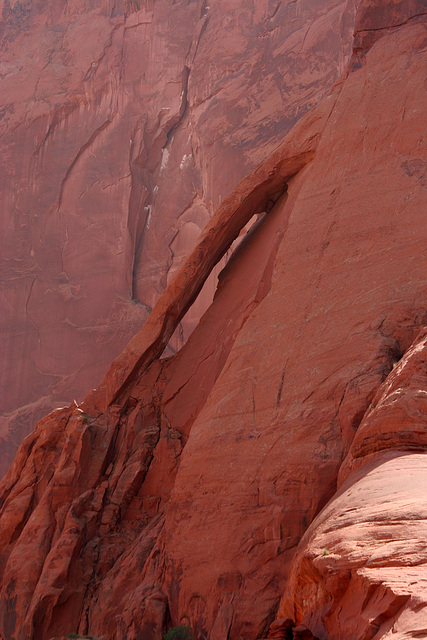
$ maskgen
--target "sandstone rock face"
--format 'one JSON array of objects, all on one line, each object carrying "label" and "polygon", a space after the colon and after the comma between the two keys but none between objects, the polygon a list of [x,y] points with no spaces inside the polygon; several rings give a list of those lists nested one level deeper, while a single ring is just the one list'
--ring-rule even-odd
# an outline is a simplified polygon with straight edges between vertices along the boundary
[{"label": "sandstone rock face", "polygon": [[[366,55],[361,68],[352,72],[330,100],[335,101],[312,163],[288,185],[288,226],[277,254],[271,290],[240,331],[225,367],[191,431],[166,513],[164,559],[169,571],[168,589],[174,617],[187,610],[213,637],[258,637],[274,606],[276,593],[284,588],[289,560],[305,527],[334,492],[338,468],[364,412],[392,363],[413,339],[413,326],[425,321],[426,288],[423,274],[426,244],[424,171],[426,150],[422,129],[422,65],[415,61],[425,43],[425,29],[415,25],[381,38]],[[409,187],[406,163],[415,161],[421,171]],[[386,71],[385,60],[393,60],[392,68]],[[405,104],[412,113],[407,122]]]},{"label": "sandstone rock face", "polygon": [[[73,399],[81,400],[144,322],[155,302],[193,245],[215,209],[248,171],[269,154],[301,115],[320,100],[344,68],[350,54],[354,7],[352,0],[300,0],[296,2],[195,1],[68,0],[50,4],[6,1],[0,3],[0,32],[2,55],[0,74],[2,102],[0,115],[1,283],[0,476],[7,470],[19,441],[50,408]],[[180,347],[212,299],[216,284],[215,273],[170,342],[172,351]]]},{"label": "sandstone rock face", "polygon": [[[157,640],[170,624],[190,624],[198,640],[274,638],[416,638],[425,631],[425,429],[427,290],[425,279],[426,205],[425,77],[426,27],[417,3],[383,3],[384,14],[374,2],[359,3],[357,16],[369,16],[371,30],[381,31],[371,44],[358,45],[346,73],[318,105],[301,118],[272,155],[251,172],[222,200],[207,228],[154,307],[148,322],[111,366],[99,388],[82,403],[50,414],[22,443],[11,469],[0,486],[0,638],[46,640],[72,632],[125,640]],[[251,215],[259,217],[222,272],[215,298],[185,345],[172,357],[160,359],[161,351],[217,259],[225,252]],[[399,9],[401,19],[383,23],[392,4],[394,19]],[[353,23],[356,39],[368,23]]]},{"label": "sandstone rock face", "polygon": [[427,371],[427,333],[425,330],[381,386],[363,419],[349,453],[341,469],[342,483],[336,495],[313,523],[305,535],[293,564],[287,591],[279,611],[281,617],[304,622],[318,638],[336,638],[349,637],[356,639],[368,637],[391,638],[423,637],[427,624],[427,553],[425,542],[427,531],[427,513],[425,501],[425,489],[427,485],[427,458],[425,450],[427,403],[426,377]]}]

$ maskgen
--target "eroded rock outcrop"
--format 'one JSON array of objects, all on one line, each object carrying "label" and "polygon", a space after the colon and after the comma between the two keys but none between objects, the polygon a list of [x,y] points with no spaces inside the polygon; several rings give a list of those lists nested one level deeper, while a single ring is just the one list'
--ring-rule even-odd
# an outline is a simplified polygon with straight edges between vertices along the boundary
[{"label": "eroded rock outcrop", "polygon": [[[424,27],[413,25],[384,36],[365,55],[362,68],[353,71],[338,89],[337,100],[324,130],[313,161],[288,187],[289,222],[277,255],[271,291],[247,321],[237,339],[226,366],[191,431],[166,514],[167,541],[164,556],[171,567],[169,589],[180,570],[179,590],[170,598],[175,616],[190,609],[192,617],[204,616],[212,638],[258,636],[264,628],[253,626],[255,609],[264,622],[275,601],[275,592],[285,588],[288,563],[304,529],[335,491],[337,471],[371,398],[396,359],[414,338],[414,326],[425,321],[426,288],[423,283],[425,238],[424,212],[426,195],[422,176],[424,161],[422,71],[416,60],[425,36]],[[405,166],[416,158],[421,171],[409,186]],[[384,60],[393,60],[393,68],[385,71]],[[183,515],[180,505],[190,505]],[[220,522],[220,533],[211,523]]]},{"label": "eroded rock outcrop", "polygon": [[[0,112],[1,275],[0,476],[7,471],[20,440],[49,409],[82,397],[101,380],[106,369],[148,317],[149,312],[215,210],[238,182],[275,148],[299,117],[322,98],[345,65],[351,52],[352,0],[277,2],[184,1],[70,0],[47,4],[9,0],[0,4],[1,19]],[[176,352],[212,300],[220,265],[169,344]]]},{"label": "eroded rock outcrop", "polygon": [[[159,635],[169,610],[161,585],[161,576],[156,561],[150,570],[155,574],[146,580],[139,570],[155,552],[164,523],[164,508],[170,496],[179,457],[193,423],[225,363],[240,328],[269,290],[274,259],[286,226],[284,178],[295,173],[311,159],[329,109],[322,108],[304,118],[310,125],[282,145],[269,161],[241,183],[215,215],[204,236],[152,312],[151,320],[109,370],[98,394],[91,394],[81,407],[73,406],[49,417],[25,441],[3,485],[5,527],[3,535],[5,582],[16,586],[4,590],[3,629],[12,636],[18,619],[22,636],[49,637],[75,625],[77,608],[85,608],[83,632],[88,624],[100,633],[131,635],[141,633]],[[207,267],[213,251],[217,259],[252,214],[256,214],[262,201],[268,206],[272,196],[280,201],[257,225],[229,266],[213,303],[188,344],[171,360],[131,360],[140,345],[140,356],[154,348],[158,357],[172,329],[164,319],[177,323],[187,295],[193,295],[192,279],[207,278]],[[40,546],[39,553],[29,558],[18,573],[15,558],[23,558],[25,544]],[[43,453],[47,447],[54,453],[45,471]],[[128,362],[132,377],[123,378],[122,362]],[[294,144],[298,140],[302,148],[296,157]],[[193,377],[197,375],[197,395],[194,391]],[[26,535],[19,535],[24,520]],[[70,571],[75,572],[75,579],[69,579]],[[73,561],[80,555],[77,568]],[[86,589],[95,590],[89,597]],[[67,503],[74,513],[68,513]]]},{"label": "eroded rock outcrop", "polygon": [[427,625],[427,551],[425,543],[427,531],[427,513],[425,501],[427,478],[426,436],[427,430],[427,331],[425,330],[395,367],[375,395],[361,423],[349,453],[341,468],[340,488],[329,504],[315,520],[303,538],[293,566],[286,594],[279,610],[279,616],[305,624],[316,637],[334,639],[345,637],[358,638],[415,638],[424,636]]},{"label": "eroded rock outcrop", "polygon": [[[159,638],[168,624],[190,623],[199,639],[343,637],[386,637],[393,624],[400,637],[419,637],[425,622],[416,607],[422,606],[424,512],[418,492],[424,477],[425,385],[425,334],[416,337],[427,324],[425,270],[426,141],[424,131],[426,27],[420,11],[410,19],[405,11],[417,3],[400,3],[402,20],[383,27],[371,46],[358,47],[346,74],[317,107],[306,114],[270,158],[240,183],[214,215],[210,225],[155,307],[151,319],[107,372],[103,384],[80,406],[72,405],[46,417],[24,441],[10,471],[1,484],[0,541],[1,599],[0,634],[9,640],[43,640],[72,631],[128,640]],[[222,272],[216,297],[184,347],[173,358],[157,358],[210,268],[251,215],[265,210]],[[386,545],[371,515],[385,523]],[[396,479],[396,474],[408,483],[409,493]],[[375,6],[361,2],[358,10]]]}]

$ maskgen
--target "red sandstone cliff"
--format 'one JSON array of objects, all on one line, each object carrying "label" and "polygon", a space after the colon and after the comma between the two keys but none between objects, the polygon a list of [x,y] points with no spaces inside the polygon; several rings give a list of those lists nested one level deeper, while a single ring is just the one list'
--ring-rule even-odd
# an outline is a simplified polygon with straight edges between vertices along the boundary
[{"label": "red sandstone cliff", "polygon": [[[276,151],[245,177],[220,204],[194,248],[158,300],[146,324],[108,370],[101,385],[82,404],[52,413],[25,439],[1,488],[0,527],[1,573],[0,636],[6,640],[47,639],[73,631],[111,638],[155,640],[169,624],[189,623],[199,639],[310,638],[422,638],[426,628],[425,488],[426,484],[426,250],[427,246],[425,104],[426,8],[423,2],[367,2],[357,6],[353,57],[345,74],[317,106],[309,111],[278,144]],[[216,296],[185,346],[173,357],[160,359],[164,347],[216,261],[221,258],[250,218],[263,213],[222,272]]]},{"label": "red sandstone cliff", "polygon": [[[268,155],[304,112],[320,101],[347,63],[351,50],[354,1],[333,0],[286,2],[230,0],[205,1],[139,0],[67,0],[45,3],[1,0],[0,135],[0,300],[1,312],[0,433],[0,477],[7,471],[20,441],[51,408],[74,400],[81,401],[147,318],[149,311],[219,204],[244,175]],[[171,347],[177,350],[211,301],[217,283],[214,275],[172,340]]]}]

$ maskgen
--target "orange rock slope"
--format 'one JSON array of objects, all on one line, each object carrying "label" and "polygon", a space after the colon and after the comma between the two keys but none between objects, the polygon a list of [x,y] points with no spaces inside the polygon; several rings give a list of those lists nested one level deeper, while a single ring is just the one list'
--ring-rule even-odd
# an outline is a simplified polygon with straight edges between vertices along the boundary
[{"label": "orange rock slope", "polygon": [[[22,443],[11,469],[1,484],[0,543],[1,557],[0,637],[4,640],[46,640],[73,632],[123,640],[159,640],[168,625],[189,624],[198,640],[254,640],[258,638],[381,639],[419,638],[426,634],[426,433],[427,227],[425,217],[427,201],[425,114],[426,7],[423,1],[379,2],[368,0],[357,5],[353,55],[347,71],[324,99],[298,122],[269,158],[246,176],[220,205],[195,247],[156,304],[147,323],[108,370],[102,383],[83,403],[50,413]],[[161,358],[163,347],[195,298],[215,261],[223,255],[252,215],[258,218],[222,272],[215,298],[186,344],[173,357]]]},{"label": "orange rock slope", "polygon": [[[351,34],[354,4],[351,0],[299,0],[295,2],[207,0],[111,0],[39,2],[0,0],[0,96],[0,323],[0,477],[8,470],[20,441],[43,415],[62,402],[81,401],[147,318],[149,312],[215,210],[238,182],[275,148],[296,121],[322,97],[343,70],[351,52]],[[182,344],[212,299],[217,279],[213,277],[170,341],[171,353]]]}]

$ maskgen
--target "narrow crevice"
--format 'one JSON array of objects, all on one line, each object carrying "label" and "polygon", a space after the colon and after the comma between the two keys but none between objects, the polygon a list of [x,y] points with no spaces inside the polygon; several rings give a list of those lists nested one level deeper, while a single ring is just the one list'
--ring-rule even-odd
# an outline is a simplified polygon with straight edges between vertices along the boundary
[{"label": "narrow crevice", "polygon": [[144,208],[146,209],[146,213],[144,221],[141,232],[138,234],[138,238],[135,246],[132,263],[131,282],[131,290],[130,294],[131,300],[138,303],[143,304],[137,297],[137,283],[139,267],[140,261],[136,258],[141,254],[147,228],[150,220],[151,214],[151,205],[148,205]]},{"label": "narrow crevice", "polygon": [[420,12],[422,13],[415,14],[411,16],[404,21],[394,24],[381,27],[362,29],[355,32],[355,35],[363,34],[364,33],[375,32],[386,31],[398,28],[407,24],[413,20],[427,15],[427,12]]},{"label": "narrow crevice", "polygon": [[208,6],[208,0],[203,0],[201,6],[200,14],[200,18],[201,18],[205,17],[207,12]]},{"label": "narrow crevice", "polygon": [[[137,217],[139,217],[143,204],[145,215],[141,231],[136,230],[133,234],[129,229],[130,236],[134,239],[134,245],[135,245],[131,270],[131,290],[130,295],[133,300],[137,300],[137,283],[139,268],[141,261],[141,254],[143,250],[145,235],[151,219],[152,209],[155,195],[151,187],[141,185],[141,196],[139,199],[139,203],[136,207]],[[190,72],[190,68],[185,65],[182,72],[182,84],[180,105],[178,113],[170,119],[163,134],[167,139],[161,148],[160,155],[169,150],[178,129],[182,124],[187,116],[188,112],[188,88]],[[131,168],[132,184],[132,189],[134,189],[138,178],[135,174],[135,169],[137,162],[130,159],[129,162]],[[160,160],[159,158],[160,172],[162,169]],[[144,195],[148,196],[144,201]]]},{"label": "narrow crevice", "polygon": [[282,394],[284,384],[284,380],[286,371],[287,361],[286,363],[282,370],[280,380],[279,386],[276,398],[276,409],[278,409],[280,405]]},{"label": "narrow crevice", "polygon": [[171,126],[166,133],[166,142],[162,149],[163,150],[168,149],[172,142],[174,136],[178,128],[181,124],[185,117],[188,111],[188,88],[190,72],[190,68],[185,65],[182,74],[182,81],[181,102],[179,111],[178,118]]},{"label": "narrow crevice", "polygon": [[[199,33],[196,44],[194,49],[194,53],[192,57],[192,63],[194,63],[197,54],[199,49],[201,40],[207,28],[210,18],[210,16],[207,16],[207,6],[205,7],[205,13],[200,17],[202,18],[204,17],[205,19]],[[207,1],[203,4],[207,5]]]},{"label": "narrow crevice", "polygon": [[[351,71],[357,70],[362,64],[361,60],[362,58],[382,35],[404,26],[412,22],[417,22],[425,16],[427,16],[427,12],[420,12],[422,13],[415,14],[400,23],[388,25],[382,27],[359,29],[355,31],[354,36],[353,55],[349,67]],[[365,44],[365,38],[370,35],[371,36]],[[374,37],[376,33],[378,37]]]}]

